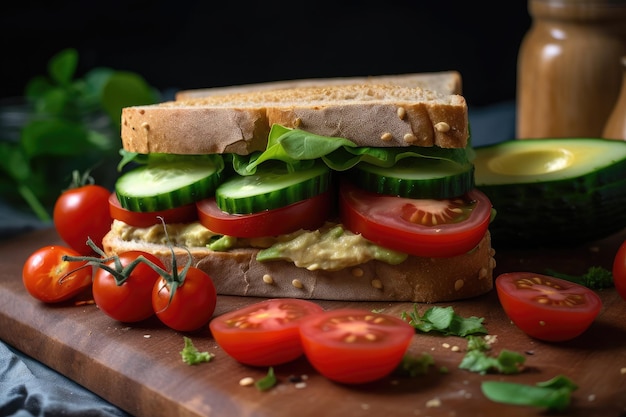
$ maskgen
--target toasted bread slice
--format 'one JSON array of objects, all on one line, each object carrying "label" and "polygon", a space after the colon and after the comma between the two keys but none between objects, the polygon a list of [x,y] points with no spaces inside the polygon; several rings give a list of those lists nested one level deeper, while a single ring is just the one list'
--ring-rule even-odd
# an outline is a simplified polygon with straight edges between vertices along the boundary
[{"label": "toasted bread slice", "polygon": [[[312,270],[296,267],[292,262],[280,261],[257,262],[256,257],[258,249],[242,248],[224,252],[215,252],[205,247],[189,247],[189,252],[180,247],[173,247],[178,265],[185,265],[190,253],[193,258],[193,265],[208,273],[216,287],[218,294],[227,295],[269,297],[289,297],[309,299],[358,301],[407,301],[428,303],[458,300],[485,294],[493,288],[493,271],[495,267],[494,250],[491,246],[490,235],[488,231],[475,249],[465,254],[447,258],[431,258],[410,256],[400,265],[391,265],[381,261],[373,260],[360,265],[334,271]],[[131,250],[140,250],[155,254],[170,268],[172,253],[166,244],[150,243],[119,234],[113,228],[102,241],[105,253],[109,256]]]},{"label": "toasted bread slice", "polygon": [[344,77],[300,79],[220,87],[192,89],[179,91],[175,96],[176,100],[183,100],[199,98],[215,95],[222,95],[243,92],[270,90],[316,86],[330,86],[346,84],[386,84],[409,87],[418,87],[446,94],[462,94],[462,79],[459,71],[440,71],[438,72],[416,73],[371,76],[363,77]]},{"label": "toasted bread slice", "polygon": [[203,98],[167,102],[154,105],[123,108],[121,133],[123,146],[126,150],[141,153],[155,152],[184,154],[233,153],[244,154],[265,149],[270,128],[275,123],[291,128],[299,128],[315,134],[349,139],[359,146],[386,147],[417,146],[451,148],[462,148],[466,146],[469,135],[467,103],[462,95],[441,93],[416,87],[408,87],[386,84],[346,84],[334,86],[271,90],[208,96]]}]

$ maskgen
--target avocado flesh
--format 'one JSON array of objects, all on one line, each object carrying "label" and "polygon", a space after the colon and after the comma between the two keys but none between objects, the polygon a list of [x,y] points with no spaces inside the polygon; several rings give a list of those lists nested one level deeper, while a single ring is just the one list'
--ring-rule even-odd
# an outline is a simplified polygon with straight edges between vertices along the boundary
[{"label": "avocado flesh", "polygon": [[605,237],[626,227],[626,142],[602,139],[575,138],[571,139],[527,139],[507,141],[499,144],[476,148],[475,169],[476,186],[490,198],[497,215],[490,228],[495,245],[528,247],[549,246],[570,246]]}]

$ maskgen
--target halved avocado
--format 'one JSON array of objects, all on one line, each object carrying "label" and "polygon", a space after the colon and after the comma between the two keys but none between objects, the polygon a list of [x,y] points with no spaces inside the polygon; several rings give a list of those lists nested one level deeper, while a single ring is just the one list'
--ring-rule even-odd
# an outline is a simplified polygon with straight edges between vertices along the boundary
[{"label": "halved avocado", "polygon": [[495,243],[504,246],[571,246],[610,235],[626,227],[626,141],[589,138],[566,138],[562,139],[519,139],[477,148],[474,161],[476,186],[490,198],[497,214],[490,228]]}]

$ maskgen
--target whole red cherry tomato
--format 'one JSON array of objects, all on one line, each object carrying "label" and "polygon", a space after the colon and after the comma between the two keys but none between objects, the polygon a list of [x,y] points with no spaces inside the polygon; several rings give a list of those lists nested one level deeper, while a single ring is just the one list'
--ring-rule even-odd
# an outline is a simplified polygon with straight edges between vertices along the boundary
[{"label": "whole red cherry tomato", "polygon": [[109,210],[109,197],[111,192],[104,187],[93,184],[87,184],[73,187],[63,192],[56,201],[53,211],[53,221],[57,232],[64,242],[82,255],[94,254],[92,248],[85,243],[89,237],[98,247],[102,246],[102,239],[111,227],[112,220]]},{"label": "whole red cherry tomato", "polygon": [[213,315],[216,306],[217,296],[216,289],[210,276],[202,270],[195,267],[189,267],[189,269],[179,269],[172,280],[164,276],[157,280],[152,290],[152,306],[159,320],[172,329],[183,332],[196,330],[208,323]]},{"label": "whole red cherry tomato", "polygon": [[616,254],[614,260],[612,270],[613,277],[614,281],[614,285],[617,291],[624,300],[626,300],[626,240],[621,245]]},{"label": "whole red cherry tomato", "polygon": [[119,254],[116,258],[108,260],[99,266],[94,276],[92,291],[95,303],[105,314],[116,320],[129,323],[141,321],[154,315],[151,298],[154,285],[161,275],[144,262],[137,260],[141,256],[162,270],[166,270],[164,264],[154,255],[140,251],[129,251]]},{"label": "whole red cherry tomato", "polygon": [[39,300],[48,303],[55,303],[69,300],[91,286],[92,280],[92,269],[86,266],[86,261],[70,262],[62,259],[63,255],[74,256],[79,256],[79,253],[72,249],[62,246],[45,246],[32,253],[24,263],[22,273],[23,284],[30,295]]}]

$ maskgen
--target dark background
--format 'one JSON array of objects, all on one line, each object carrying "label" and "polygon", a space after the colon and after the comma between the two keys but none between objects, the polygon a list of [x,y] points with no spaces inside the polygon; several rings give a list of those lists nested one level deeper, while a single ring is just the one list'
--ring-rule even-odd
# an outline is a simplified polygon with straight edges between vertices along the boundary
[{"label": "dark background", "polygon": [[453,70],[461,71],[465,96],[470,106],[481,106],[514,99],[517,55],[520,43],[530,24],[526,0],[488,1],[415,0],[286,2],[246,2],[117,0],[107,1],[18,1],[3,5],[0,15],[2,51],[1,97],[21,95],[28,78],[45,73],[48,59],[62,48],[73,47],[79,51],[79,74],[98,65],[140,73],[152,85],[162,90],[173,90],[314,77],[358,76]]}]

